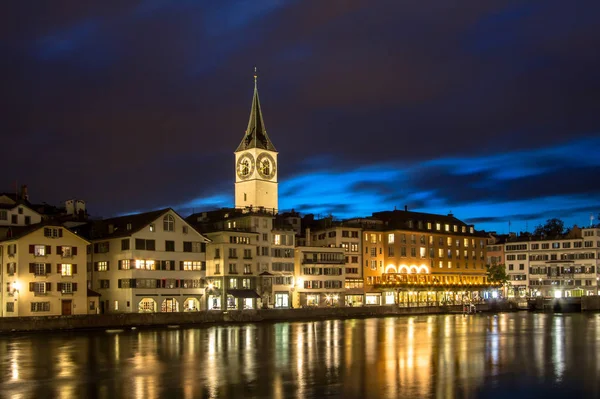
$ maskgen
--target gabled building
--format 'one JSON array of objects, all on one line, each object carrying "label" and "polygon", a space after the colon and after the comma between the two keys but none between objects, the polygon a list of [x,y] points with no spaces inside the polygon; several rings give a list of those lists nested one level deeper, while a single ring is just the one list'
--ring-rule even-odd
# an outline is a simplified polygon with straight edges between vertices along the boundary
[{"label": "gabled building", "polygon": [[1,315],[5,317],[70,315],[78,314],[97,313],[97,298],[94,293],[90,293],[89,300],[86,279],[86,247],[90,242],[59,225],[45,224],[35,224],[37,225],[9,227],[6,238],[0,239],[0,297]]},{"label": "gabled building", "polygon": [[102,313],[163,312],[197,311],[203,308],[204,298],[204,281],[206,270],[206,245],[210,240],[196,230],[171,208],[107,219],[76,228],[88,235],[91,245],[88,250],[88,272],[91,287],[102,295],[100,309]]},{"label": "gabled building", "polygon": [[293,298],[294,307],[336,307],[345,305],[345,253],[342,248],[328,247],[300,246],[295,248],[295,259],[296,279]]}]

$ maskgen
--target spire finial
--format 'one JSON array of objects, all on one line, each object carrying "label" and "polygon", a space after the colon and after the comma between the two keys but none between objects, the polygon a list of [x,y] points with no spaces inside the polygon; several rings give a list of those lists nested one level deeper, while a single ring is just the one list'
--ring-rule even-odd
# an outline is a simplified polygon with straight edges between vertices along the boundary
[{"label": "spire finial", "polygon": [[257,84],[257,68],[258,67],[254,66],[254,78],[255,88]]}]

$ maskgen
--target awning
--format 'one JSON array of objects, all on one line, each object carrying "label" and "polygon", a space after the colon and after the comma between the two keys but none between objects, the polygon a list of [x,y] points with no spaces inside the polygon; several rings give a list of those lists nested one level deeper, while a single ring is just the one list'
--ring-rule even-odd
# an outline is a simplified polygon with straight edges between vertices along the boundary
[{"label": "awning", "polygon": [[227,294],[234,296],[236,298],[260,298],[260,297],[256,292],[256,291],[249,289],[231,289],[227,291]]},{"label": "awning", "polygon": [[87,297],[100,297],[101,295],[101,294],[90,289],[87,289]]},{"label": "awning", "polygon": [[260,276],[274,276],[273,274],[267,271],[263,271],[263,272],[258,275]]}]

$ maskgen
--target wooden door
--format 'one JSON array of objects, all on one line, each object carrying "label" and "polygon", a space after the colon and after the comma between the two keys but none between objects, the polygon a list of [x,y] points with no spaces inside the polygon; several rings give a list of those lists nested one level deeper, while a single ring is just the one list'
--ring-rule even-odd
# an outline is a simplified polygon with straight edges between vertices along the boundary
[{"label": "wooden door", "polygon": [[62,315],[71,315],[72,313],[72,300],[62,300]]}]

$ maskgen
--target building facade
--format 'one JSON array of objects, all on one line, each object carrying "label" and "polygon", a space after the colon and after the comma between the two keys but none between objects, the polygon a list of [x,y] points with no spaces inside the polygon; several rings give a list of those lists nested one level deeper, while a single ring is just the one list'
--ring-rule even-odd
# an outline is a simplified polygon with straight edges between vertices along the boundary
[{"label": "building facade", "polygon": [[468,225],[450,215],[446,216],[406,211],[381,212],[373,215],[386,223],[378,229],[365,229],[363,233],[363,265],[365,284],[365,305],[385,305],[398,304],[404,306],[432,304],[436,303],[449,304],[479,301],[499,287],[487,281],[486,256],[486,236],[475,231],[473,225]]},{"label": "building facade", "polygon": [[314,307],[345,306],[345,251],[341,248],[306,246],[295,248],[295,262],[296,276],[294,288],[294,307]]},{"label": "building facade", "polygon": [[90,235],[91,244],[88,251],[88,269],[91,287],[101,294],[100,305],[100,313],[128,313],[197,311],[203,309],[204,297],[204,281],[206,270],[206,244],[210,241],[193,228],[172,209],[168,209],[108,219],[94,223]]},{"label": "building facade", "polygon": [[345,291],[345,306],[362,306],[364,303],[364,287],[362,261],[363,257],[362,252],[361,228],[348,223],[332,221],[330,226],[307,231],[306,235],[310,237],[310,246],[323,247],[343,248],[345,257],[345,279],[344,283]]},{"label": "building facade", "polygon": [[86,280],[86,248],[89,242],[61,226],[37,224],[33,226],[11,228],[7,237],[0,241],[0,254],[1,278],[0,283],[1,315],[5,317],[73,315],[96,313],[95,298],[89,304]]},{"label": "building facade", "polygon": [[548,240],[538,240],[528,239],[524,241],[515,238],[505,244],[505,264],[512,288],[509,292],[509,296],[520,297],[534,296],[553,297],[565,297],[591,295],[597,295],[600,277],[598,270],[600,250],[600,228],[591,228],[577,229],[577,235],[563,238]]}]

